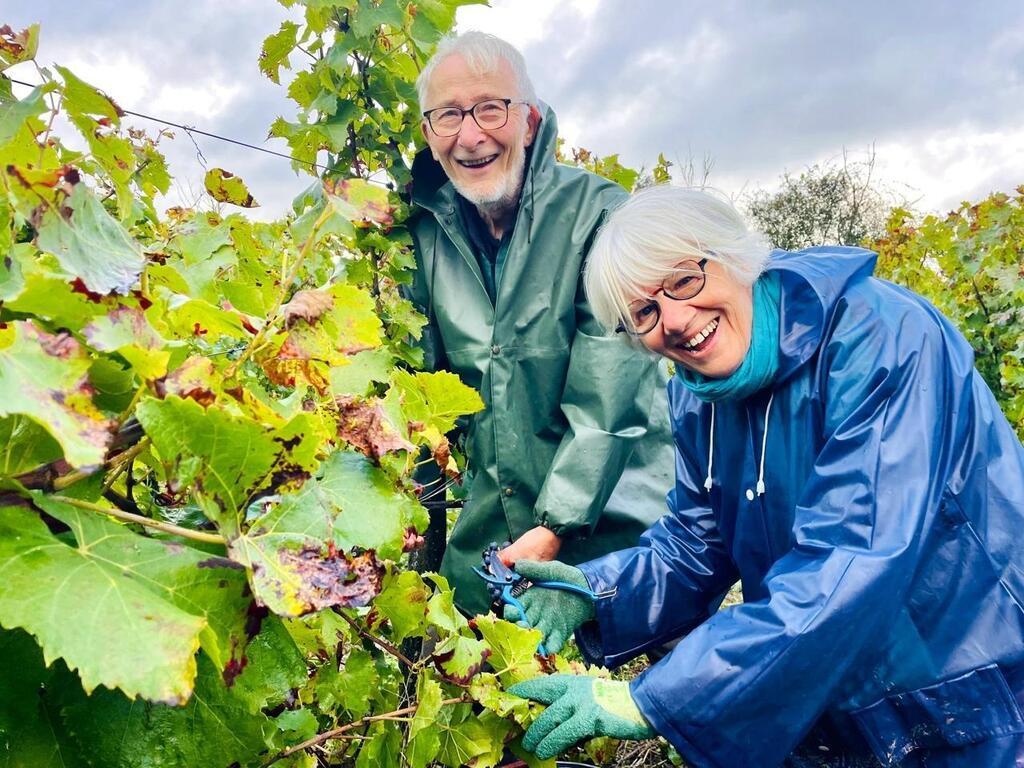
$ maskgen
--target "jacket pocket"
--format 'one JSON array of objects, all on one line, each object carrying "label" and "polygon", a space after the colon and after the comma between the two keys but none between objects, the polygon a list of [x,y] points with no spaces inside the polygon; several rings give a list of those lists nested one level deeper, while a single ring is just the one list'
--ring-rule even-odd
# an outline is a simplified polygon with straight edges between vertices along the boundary
[{"label": "jacket pocket", "polygon": [[851,714],[878,759],[886,766],[893,766],[915,750],[948,747],[958,747],[995,737],[1024,733],[1024,718],[1001,670],[994,663],[946,681],[888,697]]}]

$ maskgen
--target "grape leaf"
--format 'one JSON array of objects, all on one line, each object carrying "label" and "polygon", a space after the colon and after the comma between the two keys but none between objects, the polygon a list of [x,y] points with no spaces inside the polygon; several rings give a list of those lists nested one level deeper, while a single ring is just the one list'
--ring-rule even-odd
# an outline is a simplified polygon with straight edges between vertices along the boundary
[{"label": "grape leaf", "polygon": [[353,648],[344,660],[344,665],[340,670],[334,661],[329,661],[317,671],[315,682],[315,694],[321,706],[329,708],[342,707],[353,721],[362,717],[370,711],[380,685],[380,678],[375,661],[369,652],[360,648]]},{"label": "grape leaf", "polygon": [[440,683],[421,673],[417,686],[417,695],[418,705],[408,730],[408,758],[411,768],[425,768],[437,755],[441,747],[439,731],[433,727],[441,707],[442,691]]},{"label": "grape leaf", "polygon": [[386,349],[374,349],[360,352],[345,358],[342,365],[332,367],[330,371],[330,389],[334,395],[349,395],[364,396],[373,382],[387,383],[394,365],[394,356]]},{"label": "grape leaf", "polygon": [[77,468],[101,464],[112,437],[113,422],[98,411],[91,399],[93,392],[87,378],[90,361],[83,347],[68,334],[51,335],[37,329],[31,321],[17,321],[0,330],[0,417],[15,414],[27,416],[46,428],[61,445],[68,463]]},{"label": "grape leaf", "polygon": [[93,348],[106,352],[116,352],[127,360],[143,380],[153,380],[166,374],[171,351],[165,349],[166,341],[152,328],[142,310],[122,306],[105,315],[94,320],[82,330],[83,334]]},{"label": "grape leaf", "polygon": [[0,72],[16,64],[32,60],[36,55],[38,45],[39,23],[30,26],[18,33],[14,32],[8,24],[0,28]]},{"label": "grape leaf", "polygon": [[235,416],[213,407],[206,409],[197,402],[170,394],[165,400],[145,399],[137,406],[136,415],[159,453],[174,487],[179,490],[191,489],[204,512],[221,527],[221,532],[231,540],[238,534],[238,514],[245,509],[256,492],[284,479],[305,477],[316,467],[315,453],[322,437],[315,416],[302,412],[282,427],[273,427],[246,417]]},{"label": "grape leaf", "polygon": [[373,552],[351,557],[338,551],[331,540],[324,544],[322,535],[318,535],[329,523],[330,511],[315,503],[309,503],[300,495],[284,503],[276,504],[253,522],[247,531],[230,540],[229,549],[233,558],[251,568],[253,590],[258,599],[279,615],[292,617],[333,606],[364,606],[379,592],[383,571]]},{"label": "grape leaf", "polygon": [[3,147],[14,138],[28,120],[37,117],[47,110],[47,106],[43,96],[47,93],[52,92],[57,85],[48,83],[32,90],[30,94],[23,99],[6,102],[0,102],[0,147]]},{"label": "grape leaf", "polygon": [[427,619],[430,624],[438,627],[449,633],[464,633],[468,626],[468,622],[463,614],[454,606],[454,594],[447,580],[439,574],[429,573],[425,577],[433,582],[437,590],[428,603]]},{"label": "grape leaf", "polygon": [[334,524],[334,541],[342,550],[357,547],[377,550],[383,558],[397,559],[401,552],[405,529],[412,527],[422,531],[427,527],[427,513],[417,501],[396,489],[385,473],[362,456],[345,451],[338,451],[326,463],[320,487],[340,510]]},{"label": "grape leaf", "polygon": [[470,693],[473,699],[481,705],[501,717],[514,719],[519,725],[525,728],[534,720],[541,708],[533,706],[529,700],[510,694],[503,690],[496,675],[489,673],[483,673],[475,676],[470,683]]},{"label": "grape leaf", "polygon": [[88,290],[101,295],[113,292],[127,294],[137,281],[145,262],[144,257],[138,244],[121,224],[108,213],[99,200],[83,183],[75,184],[69,199],[59,210],[51,206],[43,213],[38,228],[36,241],[39,248],[56,256],[65,272],[72,278],[81,278]]},{"label": "grape leaf", "polygon": [[497,618],[492,614],[477,617],[476,622],[477,629],[492,651],[489,661],[504,686],[508,687],[518,682],[538,676],[543,672],[536,655],[538,646],[542,639],[542,635],[538,630],[524,628]]},{"label": "grape leaf", "polygon": [[[233,683],[234,695],[247,703],[250,711],[255,714],[267,707],[273,707],[286,700],[293,689],[301,687],[307,680],[307,670],[304,657],[279,618],[271,614],[262,618],[258,634],[249,641],[244,650],[244,667]],[[257,610],[250,612],[250,617],[259,616]]]},{"label": "grape leaf", "polygon": [[218,202],[227,203],[246,208],[254,208],[259,206],[243,181],[232,173],[220,168],[212,168],[205,174],[204,183],[207,192]]},{"label": "grape leaf", "polygon": [[398,766],[402,764],[402,733],[396,728],[387,728],[382,724],[375,723],[371,728],[371,737],[362,747],[356,760],[355,768],[381,768],[381,766]]},{"label": "grape leaf", "polygon": [[365,38],[373,35],[377,27],[385,24],[401,30],[405,18],[404,3],[400,4],[394,0],[384,0],[384,2],[377,3],[372,0],[360,0],[357,10],[352,15],[352,32],[359,38]]},{"label": "grape leaf", "polygon": [[501,757],[505,737],[512,728],[511,724],[488,712],[475,716],[470,704],[462,704],[441,708],[436,723],[440,738],[439,760],[451,768],[461,768],[469,764],[476,768],[492,768]]},{"label": "grape leaf", "polygon": [[394,208],[389,199],[388,190],[383,186],[361,179],[339,179],[335,181],[325,180],[324,185],[325,196],[332,212],[358,226],[378,225],[385,229],[389,228],[394,222]]},{"label": "grape leaf", "polygon": [[7,768],[79,768],[82,764],[74,752],[60,737],[61,725],[40,694],[50,675],[43,663],[42,652],[30,636],[21,630],[0,630],[0,658],[4,659],[0,667],[0,766]]},{"label": "grape leaf", "polygon": [[276,83],[280,83],[280,67],[291,68],[287,57],[295,47],[297,40],[298,25],[291,21],[285,21],[277,33],[267,37],[264,41],[259,58],[259,68],[269,79]]},{"label": "grape leaf", "polygon": [[61,685],[64,693],[62,710],[68,727],[73,734],[80,754],[88,756],[93,766],[124,768],[180,768],[184,766],[201,766],[205,768],[227,768],[231,765],[252,765],[266,749],[266,738],[276,730],[273,723],[263,715],[251,712],[244,699],[225,686],[220,675],[204,654],[200,654],[195,691],[187,703],[180,707],[134,702],[115,691],[97,690],[87,698],[67,683]]},{"label": "grape leaf", "polygon": [[60,458],[62,454],[60,446],[41,425],[24,416],[10,416],[5,418],[0,418],[0,477],[16,477]]},{"label": "grape leaf", "polygon": [[60,269],[54,256],[41,254],[30,244],[22,244],[14,249],[13,254],[24,282],[16,295],[5,301],[5,307],[17,312],[35,315],[39,318],[52,321],[55,326],[77,331],[92,320],[116,307],[116,302],[90,293],[80,279],[70,283]]},{"label": "grape leaf", "polygon": [[485,406],[478,393],[461,382],[457,375],[446,371],[427,373],[422,372],[412,373],[396,368],[392,378],[392,387],[400,396],[402,412],[408,420],[419,422],[427,429],[433,429],[442,434],[453,430],[458,417],[478,412]]},{"label": "grape leaf", "polygon": [[195,655],[205,621],[178,608],[116,572],[84,545],[70,546],[54,537],[35,513],[25,507],[0,507],[0,625],[25,628],[40,641],[47,663],[62,657],[72,669],[77,669],[87,692],[101,685],[120,688],[130,696],[140,695],[151,700],[182,704],[191,693],[196,671]]},{"label": "grape leaf", "polygon": [[246,578],[241,566],[222,557],[213,556],[175,541],[161,541],[139,536],[124,525],[55,500],[41,492],[33,492],[35,504],[70,527],[80,550],[87,552],[92,560],[119,578],[119,582],[136,584],[185,612],[206,620],[199,637],[204,651],[219,669],[224,669],[240,658],[247,640],[246,631],[247,615],[252,599],[248,592]]},{"label": "grape leaf", "polygon": [[491,652],[486,643],[475,638],[461,635],[452,635],[441,642],[435,647],[432,656],[435,665],[448,681],[461,685],[467,685],[480,671]]},{"label": "grape leaf", "polygon": [[116,123],[120,116],[120,111],[110,98],[94,87],[79,78],[67,68],[57,65],[56,69],[64,80],[63,99],[63,107],[70,117],[86,116],[98,118],[105,118]]},{"label": "grape leaf", "polygon": [[421,635],[425,628],[427,602],[431,592],[419,574],[413,571],[393,572],[386,578],[381,592],[374,600],[373,604],[378,614],[388,619],[391,624],[393,641],[397,643],[408,637]]}]

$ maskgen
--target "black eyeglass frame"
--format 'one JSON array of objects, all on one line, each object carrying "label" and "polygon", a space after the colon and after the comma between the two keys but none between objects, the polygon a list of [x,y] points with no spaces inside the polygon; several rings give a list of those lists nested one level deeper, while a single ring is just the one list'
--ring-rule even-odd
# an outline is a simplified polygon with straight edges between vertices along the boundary
[{"label": "black eyeglass frame", "polygon": [[[518,101],[508,98],[492,98],[482,100],[472,105],[467,109],[452,105],[439,107],[424,111],[422,114],[433,133],[440,138],[449,138],[457,135],[461,130],[466,115],[470,114],[475,123],[481,130],[488,131],[499,130],[507,125],[511,106],[529,103],[524,101]],[[475,111],[480,105],[494,102],[501,102],[505,108],[505,119],[499,126],[485,127],[480,124]],[[432,120],[433,113],[448,110],[458,111],[461,113],[458,127],[453,133],[447,134],[439,133]]]},{"label": "black eyeglass frame", "polygon": [[[666,277],[654,295],[661,292],[668,298],[675,301],[686,301],[694,298],[701,293],[707,281],[706,265],[709,259],[706,257],[695,262],[699,268],[701,276],[701,283],[697,291],[685,297],[674,296],[665,286],[665,282],[677,272],[680,265],[695,260],[687,259],[677,264],[672,273]],[[660,319],[661,311],[660,306],[653,296],[651,304],[655,311],[655,317],[651,327],[643,331],[629,330],[621,320],[615,329],[615,334],[624,333],[635,338],[648,334],[656,328]]]}]

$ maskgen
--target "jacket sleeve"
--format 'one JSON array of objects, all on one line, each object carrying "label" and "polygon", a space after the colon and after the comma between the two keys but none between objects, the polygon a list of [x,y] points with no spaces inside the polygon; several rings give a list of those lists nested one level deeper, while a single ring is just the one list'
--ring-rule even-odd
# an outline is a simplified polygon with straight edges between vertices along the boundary
[{"label": "jacket sleeve", "polygon": [[694,436],[702,433],[697,412],[684,412],[676,386],[668,387],[675,440],[675,483],[667,498],[670,514],[663,516],[643,534],[638,545],[579,565],[592,589],[599,597],[595,607],[598,619],[583,626],[577,633],[578,645],[589,661],[613,668],[650,649],[683,636],[714,613],[723,595],[739,577],[711,509],[691,450],[695,447]]},{"label": "jacket sleeve", "polygon": [[596,524],[621,475],[636,442],[646,435],[657,378],[656,362],[650,355],[603,329],[594,317],[584,295],[581,279],[576,300],[577,325],[572,343],[561,405],[568,427],[557,450],[534,507],[535,522],[548,528],[560,536],[589,534]]},{"label": "jacket sleeve", "polygon": [[[739,754],[745,766],[778,766],[829,705],[842,698],[843,689],[871,671],[884,649],[885,638],[904,606],[926,537],[930,535],[942,493],[949,459],[945,439],[952,413],[970,404],[957,402],[960,381],[971,376],[970,363],[951,363],[937,323],[918,306],[886,308],[886,314],[846,312],[822,350],[818,377],[823,437],[812,471],[803,484],[794,516],[793,547],[776,561],[763,580],[768,598],[720,611],[692,632],[664,659],[632,681],[632,694],[648,722],[696,766],[733,767]],[[636,560],[642,568],[678,570],[679,530],[676,526],[649,556]],[[633,568],[619,575],[633,585],[644,583]],[[598,608],[602,631],[613,611]],[[629,600],[631,595],[619,593],[611,600]]]}]

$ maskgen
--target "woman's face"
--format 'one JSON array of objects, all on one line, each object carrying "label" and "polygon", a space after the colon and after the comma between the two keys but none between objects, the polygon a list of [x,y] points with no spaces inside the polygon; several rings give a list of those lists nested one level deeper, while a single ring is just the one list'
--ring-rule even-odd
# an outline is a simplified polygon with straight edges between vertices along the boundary
[{"label": "woman's face", "polygon": [[675,300],[666,296],[659,286],[651,286],[640,299],[653,299],[659,306],[660,318],[652,330],[638,337],[647,348],[672,360],[690,370],[711,378],[726,378],[739,367],[749,349],[753,314],[752,288],[738,282],[717,262],[708,260],[705,265],[706,280],[698,295],[685,300]]}]

